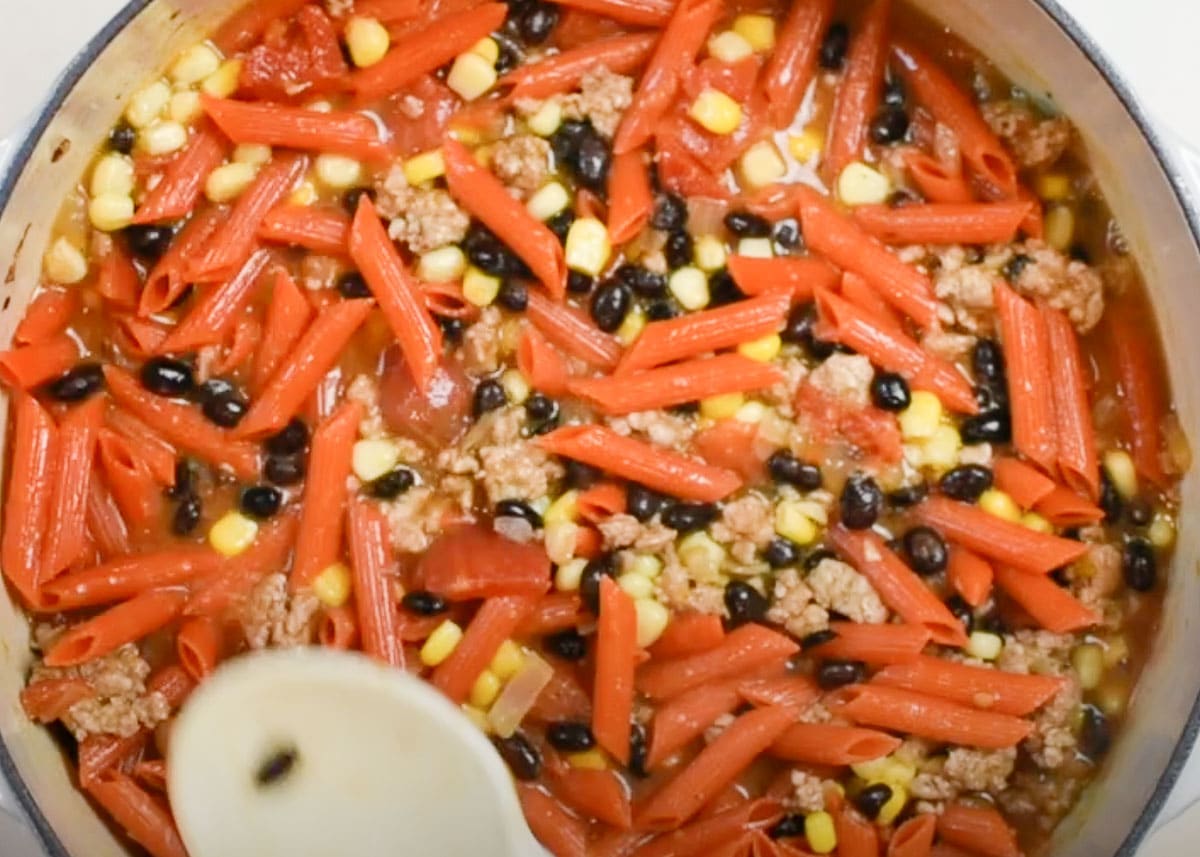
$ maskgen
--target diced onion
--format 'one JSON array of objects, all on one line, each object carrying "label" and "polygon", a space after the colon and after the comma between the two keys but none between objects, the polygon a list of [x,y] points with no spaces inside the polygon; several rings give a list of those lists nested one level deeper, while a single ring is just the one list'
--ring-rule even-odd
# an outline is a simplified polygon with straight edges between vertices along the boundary
[{"label": "diced onion", "polygon": [[547,662],[533,652],[527,652],[523,669],[510,680],[492,706],[488,714],[488,719],[495,733],[502,738],[507,738],[514,734],[523,719],[535,704],[540,694],[553,678],[554,670]]}]

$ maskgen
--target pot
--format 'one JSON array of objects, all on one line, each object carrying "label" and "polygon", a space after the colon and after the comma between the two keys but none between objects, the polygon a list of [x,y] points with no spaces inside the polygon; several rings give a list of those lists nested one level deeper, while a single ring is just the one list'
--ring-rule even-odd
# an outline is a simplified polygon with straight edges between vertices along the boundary
[{"label": "pot", "polygon": [[[983,49],[1012,78],[1036,96],[1049,98],[1075,121],[1089,149],[1094,170],[1145,274],[1168,355],[1170,376],[1183,426],[1200,425],[1200,338],[1190,326],[1200,315],[1200,222],[1145,115],[1097,48],[1052,0],[1007,0],[1003,3],[917,0],[918,7]],[[42,256],[60,201],[73,187],[131,93],[174,54],[205,36],[243,0],[132,0],[67,69],[0,187],[0,259],[5,260],[0,288],[0,345],[7,346],[37,284]],[[1094,783],[1057,831],[1052,853],[1060,857],[1131,857],[1164,803],[1189,753],[1200,721],[1200,623],[1193,618],[1200,599],[1200,527],[1184,525],[1181,531],[1154,650],[1133,699],[1124,731]],[[30,665],[27,624],[7,593],[0,591],[0,773],[11,783],[48,853],[54,857],[119,857],[128,853],[74,787],[72,773],[48,733],[27,720],[17,699]],[[1182,482],[1183,509],[1200,508],[1200,476],[1193,472]]]}]

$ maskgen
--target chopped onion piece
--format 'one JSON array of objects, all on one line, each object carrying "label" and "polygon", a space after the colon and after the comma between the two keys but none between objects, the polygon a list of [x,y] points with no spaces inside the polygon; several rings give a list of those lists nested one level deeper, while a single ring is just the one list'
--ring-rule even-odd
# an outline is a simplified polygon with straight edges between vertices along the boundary
[{"label": "chopped onion piece", "polygon": [[510,737],[517,729],[525,715],[532,709],[542,691],[552,679],[555,671],[546,661],[533,652],[527,652],[523,669],[510,680],[492,706],[488,714],[488,719],[494,732],[501,738]]}]

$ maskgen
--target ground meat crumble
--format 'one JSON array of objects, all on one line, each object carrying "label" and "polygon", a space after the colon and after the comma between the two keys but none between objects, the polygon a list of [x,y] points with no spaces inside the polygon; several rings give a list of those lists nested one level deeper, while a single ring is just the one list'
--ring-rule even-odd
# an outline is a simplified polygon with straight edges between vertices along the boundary
[{"label": "ground meat crumble", "polygon": [[889,613],[875,589],[867,579],[846,563],[832,559],[823,559],[808,575],[805,581],[818,605],[860,623],[881,624],[887,620]]},{"label": "ground meat crumble", "polygon": [[297,647],[311,644],[314,638],[316,617],[321,603],[310,591],[304,590],[289,595],[287,575],[273,574],[266,577],[256,585],[243,608],[240,619],[246,641],[251,649],[262,649],[268,647]]},{"label": "ground meat crumble", "polygon": [[407,183],[401,164],[396,164],[376,186],[377,196],[376,205],[381,215],[390,219],[389,234],[393,240],[405,244],[412,253],[417,254],[459,242],[466,236],[470,221],[469,217],[461,210],[447,191],[434,188],[413,188]]},{"label": "ground meat crumble", "polygon": [[1059,159],[1070,145],[1072,138],[1072,125],[1065,117],[1040,118],[1032,106],[1024,101],[1006,100],[984,104],[982,110],[984,119],[1015,156],[1018,166],[1023,169],[1035,169],[1052,165]]},{"label": "ground meat crumble", "polygon": [[829,618],[827,610],[815,602],[812,589],[802,580],[798,571],[792,567],[780,571],[776,576],[772,592],[773,602],[767,614],[768,620],[776,624],[782,625],[789,633],[799,638],[828,627]]},{"label": "ground meat crumble", "polygon": [[531,135],[517,135],[500,140],[492,147],[491,162],[493,171],[503,183],[523,198],[542,187],[550,174],[552,156],[550,144],[543,138]]}]

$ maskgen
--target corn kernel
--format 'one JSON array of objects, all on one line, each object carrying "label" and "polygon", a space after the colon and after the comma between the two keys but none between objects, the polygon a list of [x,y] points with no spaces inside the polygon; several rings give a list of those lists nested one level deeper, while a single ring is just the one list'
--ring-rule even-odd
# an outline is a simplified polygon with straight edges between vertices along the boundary
[{"label": "corn kernel", "polygon": [[66,237],[60,237],[51,244],[43,259],[43,270],[46,277],[50,282],[67,285],[81,282],[88,274],[88,262],[82,251]]},{"label": "corn kernel", "polygon": [[578,502],[579,492],[575,490],[568,490],[548,504],[542,515],[544,525],[549,526],[560,523],[577,521],[578,515]]},{"label": "corn kernel", "polygon": [[464,703],[460,708],[466,717],[482,732],[487,733],[491,732],[491,725],[486,713],[475,707]]},{"label": "corn kernel", "polygon": [[230,511],[214,523],[208,534],[208,540],[212,547],[226,557],[232,557],[240,554],[250,547],[256,539],[259,527],[255,521],[236,511]]},{"label": "corn kernel", "polygon": [[736,63],[753,55],[754,49],[750,43],[740,34],[733,30],[727,30],[713,36],[708,40],[707,47],[708,54],[722,62],[731,64]]},{"label": "corn kernel", "polygon": [[1138,479],[1135,466],[1129,454],[1123,450],[1110,450],[1103,455],[1103,467],[1117,492],[1123,500],[1130,501],[1136,497],[1139,490]]},{"label": "corn kernel", "polygon": [[1096,691],[1096,703],[1107,717],[1117,718],[1123,715],[1128,701],[1130,688],[1127,681],[1123,678],[1118,676],[1111,676],[1108,682],[1103,683]]},{"label": "corn kernel", "polygon": [[662,571],[663,562],[652,554],[636,554],[629,562],[626,573],[640,575],[652,580],[656,579]]},{"label": "corn kernel", "polygon": [[921,440],[931,438],[942,420],[943,410],[941,402],[933,393],[918,390],[912,392],[909,406],[901,412],[898,419],[903,438],[907,440]]},{"label": "corn kernel", "polygon": [[115,153],[111,153],[98,160],[93,170],[89,186],[90,194],[96,196],[107,194],[132,195],[135,186],[134,171],[132,160],[126,156]]},{"label": "corn kernel", "polygon": [[700,402],[700,411],[701,415],[713,420],[720,420],[734,417],[744,403],[744,396],[740,393],[731,393],[711,397],[704,399]]},{"label": "corn kernel", "polygon": [[526,202],[526,209],[536,220],[545,221],[569,207],[571,200],[570,195],[561,183],[552,181],[546,184],[533,194]]},{"label": "corn kernel", "polygon": [[816,500],[809,499],[789,500],[803,515],[804,515],[819,526],[826,526],[828,523],[828,511],[826,507]]},{"label": "corn kernel", "polygon": [[1131,654],[1128,639],[1123,635],[1118,635],[1107,641],[1104,650],[1104,663],[1106,667],[1111,668],[1122,664],[1128,660]]},{"label": "corn kernel", "polygon": [[248,144],[244,143],[235,147],[232,156],[232,162],[243,163],[260,166],[270,161],[272,154],[272,147],[261,144]]},{"label": "corn kernel", "polygon": [[1096,689],[1100,684],[1103,678],[1104,668],[1104,653],[1099,645],[1088,643],[1075,647],[1071,653],[1071,662],[1083,690],[1087,691]]},{"label": "corn kernel", "polygon": [[528,382],[518,369],[511,369],[504,372],[499,380],[509,402],[518,405],[523,404],[529,397],[531,390]]},{"label": "corn kernel", "polygon": [[669,624],[671,616],[669,610],[659,602],[650,597],[635,600],[637,643],[639,647],[648,647],[659,639]]},{"label": "corn kernel", "polygon": [[325,153],[317,156],[314,166],[314,171],[318,180],[328,188],[336,190],[344,190],[358,186],[362,183],[364,176],[363,166],[358,160],[342,155]]},{"label": "corn kernel", "polygon": [[494,656],[488,669],[502,681],[507,681],[520,671],[525,662],[525,656],[522,648],[511,639],[507,639],[501,645]]},{"label": "corn kernel", "polygon": [[445,162],[442,150],[438,148],[415,155],[404,162],[403,169],[405,178],[409,185],[415,187],[431,181],[445,174]]},{"label": "corn kernel", "polygon": [[804,821],[804,832],[810,849],[817,854],[829,854],[835,850],[838,842],[835,825],[832,816],[827,812],[821,811],[808,814]]},{"label": "corn kernel", "polygon": [[460,55],[456,58],[446,79],[447,86],[467,101],[471,101],[485,94],[495,85],[498,75],[492,64],[477,54],[468,52]]},{"label": "corn kernel", "polygon": [[701,269],[691,266],[686,266],[673,271],[670,275],[668,281],[668,289],[680,304],[687,310],[700,310],[709,304],[710,294],[707,277]]},{"label": "corn kernel", "polygon": [[781,337],[777,334],[770,334],[763,337],[740,344],[737,349],[738,353],[747,358],[764,363],[772,361],[780,353],[782,346]]},{"label": "corn kernel", "polygon": [[206,44],[198,44],[183,52],[171,67],[168,74],[174,82],[185,86],[198,83],[217,71],[221,63],[221,58],[214,49]]},{"label": "corn kernel", "polygon": [[472,46],[471,52],[477,54],[493,65],[495,65],[499,58],[499,46],[495,39],[489,37],[485,37]]},{"label": "corn kernel", "polygon": [[971,656],[986,661],[993,661],[1000,656],[1003,646],[1003,639],[997,634],[981,631],[975,631],[970,634],[966,648],[966,652]]},{"label": "corn kernel", "polygon": [[815,128],[806,128],[798,135],[789,135],[788,142],[789,153],[796,161],[802,164],[810,164],[820,157],[824,146],[824,138],[821,132]]},{"label": "corn kernel", "polygon": [[766,237],[752,238],[754,237],[747,237],[740,240],[738,244],[737,251],[738,255],[753,258],[770,258],[774,255],[772,243],[771,239]]},{"label": "corn kernel", "polygon": [[689,116],[702,127],[714,134],[721,135],[733,134],[742,123],[742,110],[738,102],[719,90],[709,88],[702,91],[689,108]]},{"label": "corn kernel", "polygon": [[[558,591],[569,592],[578,590],[583,571],[587,564],[587,560],[580,558],[575,558],[559,565],[555,574],[555,586]],[[569,524],[572,530],[576,529],[575,524]]]},{"label": "corn kernel", "polygon": [[1040,176],[1037,180],[1036,185],[1037,195],[1045,201],[1060,202],[1070,198],[1072,191],[1070,176],[1059,173],[1048,173]]},{"label": "corn kernel", "polygon": [[893,794],[880,810],[875,820],[879,825],[884,826],[892,824],[904,808],[908,801],[908,791],[903,785],[890,785]]},{"label": "corn kernel", "polygon": [[600,276],[609,260],[612,249],[607,229],[602,222],[594,218],[581,218],[574,221],[569,228],[565,244],[565,255],[568,268],[593,276]]},{"label": "corn kernel", "polygon": [[795,501],[785,500],[779,503],[775,509],[774,524],[775,532],[797,544],[803,546],[813,543],[818,535],[817,525],[803,511]]},{"label": "corn kernel", "polygon": [[534,114],[527,118],[526,122],[530,130],[535,134],[542,137],[549,137],[556,132],[562,123],[562,106],[556,101],[546,101]]},{"label": "corn kernel", "polygon": [[959,454],[962,446],[960,433],[953,425],[941,424],[936,427],[931,436],[922,444],[922,458],[925,465],[938,470],[947,470],[952,468],[959,462]]},{"label": "corn kernel", "polygon": [[762,141],[749,148],[739,159],[737,172],[741,184],[747,189],[759,189],[770,185],[785,177],[787,173],[787,167],[776,145],[770,141]]},{"label": "corn kernel", "polygon": [[767,407],[762,402],[754,401],[747,401],[738,411],[734,418],[739,422],[750,424],[757,424],[763,421],[767,412]]},{"label": "corn kernel", "polygon": [[335,562],[327,567],[313,580],[312,587],[313,593],[324,604],[329,607],[339,607],[345,604],[350,597],[352,584],[351,572],[345,564],[340,562]]},{"label": "corn kernel", "polygon": [[992,488],[983,492],[978,501],[979,507],[984,511],[996,517],[1015,523],[1021,519],[1021,511],[1010,495],[998,489]]},{"label": "corn kernel", "polygon": [[114,232],[124,228],[130,224],[134,215],[134,204],[132,199],[128,194],[105,193],[90,200],[88,208],[89,221],[93,227],[104,232]]},{"label": "corn kernel", "polygon": [[877,759],[851,765],[851,770],[860,778],[869,782],[882,782],[894,788],[907,786],[916,775],[916,768],[912,765],[893,756],[885,756]]},{"label": "corn kernel", "polygon": [[200,88],[202,92],[216,98],[226,98],[234,94],[238,90],[240,74],[242,69],[242,60],[232,59],[223,62],[217,70],[203,81]]},{"label": "corn kernel", "polygon": [[564,563],[570,563],[574,557],[578,540],[579,526],[573,522],[567,521],[545,526],[544,543],[546,552],[551,561],[559,565],[559,571],[564,573],[560,583],[556,574],[556,586],[562,591],[577,589],[579,582],[578,575],[582,570],[581,566],[578,570],[573,568],[567,572],[563,572]]},{"label": "corn kernel", "polygon": [[400,451],[395,443],[387,439],[364,439],[356,442],[352,449],[352,471],[359,480],[365,483],[372,482],[393,471],[400,462]]},{"label": "corn kernel", "polygon": [[390,47],[390,37],[387,28],[373,17],[353,16],[347,22],[344,33],[346,44],[354,65],[360,68],[368,67],[381,61],[386,55]]},{"label": "corn kernel", "polygon": [[171,95],[171,89],[167,83],[160,80],[152,83],[135,93],[131,99],[125,111],[125,118],[134,129],[142,129],[148,127],[160,117],[168,105]]},{"label": "corn kernel", "polygon": [[751,46],[754,51],[761,53],[770,51],[774,48],[776,40],[776,25],[774,19],[767,15],[759,14],[741,14],[733,21],[733,30],[743,37]]},{"label": "corn kernel", "polygon": [[431,283],[442,283],[458,280],[463,277],[467,264],[466,257],[461,248],[456,245],[448,245],[425,253],[420,256],[417,267],[417,274],[423,281]]},{"label": "corn kernel", "polygon": [[240,196],[255,180],[258,169],[254,164],[231,162],[218,167],[210,173],[205,182],[205,196],[214,203],[226,203]]},{"label": "corn kernel", "polygon": [[861,162],[849,163],[842,171],[837,180],[837,190],[839,199],[848,206],[855,206],[873,204],[884,204],[892,192],[891,182],[885,175]]},{"label": "corn kernel", "polygon": [[172,153],[184,147],[188,141],[188,133],[186,128],[178,122],[166,120],[157,122],[147,128],[143,129],[139,138],[139,144],[149,155],[163,155]]},{"label": "corn kernel", "polygon": [[654,595],[654,584],[649,578],[636,574],[624,573],[616,580],[621,589],[632,598],[636,600],[650,598]]},{"label": "corn kernel", "polygon": [[1032,512],[1028,512],[1021,517],[1020,523],[1025,527],[1040,533],[1051,534],[1054,532],[1054,527],[1046,518],[1039,514]]},{"label": "corn kernel", "polygon": [[1055,205],[1048,210],[1044,219],[1044,239],[1051,247],[1064,252],[1068,250],[1074,240],[1075,228],[1075,218],[1073,210],[1068,205]]},{"label": "corn kernel", "polygon": [[313,182],[304,179],[288,197],[288,202],[293,205],[302,206],[310,206],[319,200],[319,194]]},{"label": "corn kernel", "polygon": [[694,243],[693,256],[695,264],[700,270],[711,273],[725,267],[727,258],[725,243],[715,236],[710,234],[706,234],[697,238]]},{"label": "corn kernel", "polygon": [[587,751],[567,755],[568,764],[575,768],[589,770],[608,770],[608,761],[604,751],[597,747]]},{"label": "corn kernel", "polygon": [[482,710],[488,709],[499,694],[502,687],[502,681],[489,669],[485,669],[478,676],[472,686],[469,697],[469,704]]},{"label": "corn kernel", "polygon": [[680,561],[694,579],[703,583],[716,583],[720,578],[720,569],[726,555],[724,548],[703,531],[697,531],[683,538],[678,544],[677,551]]},{"label": "corn kernel", "polygon": [[420,660],[426,667],[435,667],[442,663],[453,653],[463,636],[463,629],[451,620],[447,619],[436,628],[425,641],[419,653]]},{"label": "corn kernel", "polygon": [[1160,512],[1155,514],[1147,531],[1147,537],[1153,547],[1161,550],[1168,549],[1173,546],[1176,535],[1175,523],[1168,514]]},{"label": "corn kernel", "polygon": [[615,333],[616,338],[626,347],[632,345],[638,338],[646,327],[647,321],[646,315],[640,306],[635,306],[627,314]]},{"label": "corn kernel", "polygon": [[473,266],[468,266],[463,276],[462,289],[464,298],[473,305],[481,307],[489,306],[496,298],[502,283],[500,278],[490,275]]},{"label": "corn kernel", "polygon": [[185,125],[189,124],[200,116],[203,110],[199,94],[191,89],[174,93],[171,98],[167,110],[167,117],[171,120]]}]

